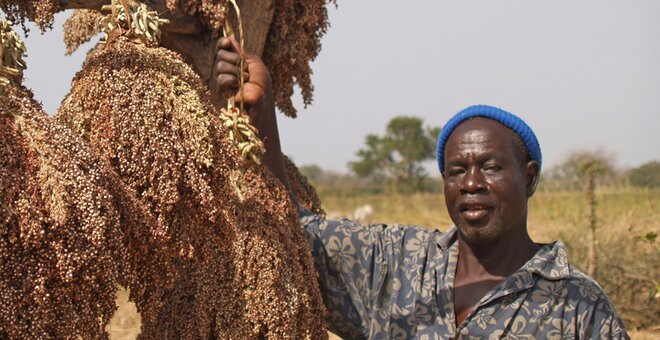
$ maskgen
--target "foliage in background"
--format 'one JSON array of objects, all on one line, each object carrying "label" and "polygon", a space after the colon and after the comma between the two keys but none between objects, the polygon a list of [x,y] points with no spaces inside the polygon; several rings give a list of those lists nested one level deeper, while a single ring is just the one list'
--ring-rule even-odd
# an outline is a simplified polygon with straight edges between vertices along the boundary
[{"label": "foliage in background", "polygon": [[630,184],[637,187],[658,188],[660,187],[660,162],[656,161],[651,161],[629,171],[628,173]]},{"label": "foliage in background", "polygon": [[583,150],[569,153],[562,163],[546,170],[543,170],[539,189],[547,191],[569,191],[582,190],[584,186],[584,175],[588,173],[597,174],[594,185],[605,186],[622,185],[626,180],[617,169],[614,163],[613,157],[602,150]]},{"label": "foliage in background", "polygon": [[576,177],[582,184],[582,189],[586,195],[586,199],[588,204],[587,242],[588,248],[586,262],[586,273],[594,279],[598,280],[597,269],[597,252],[596,248],[597,238],[596,232],[597,226],[597,219],[596,208],[597,202],[595,193],[597,180],[606,175],[614,172],[614,167],[611,160],[601,152],[580,151],[570,154],[562,166]]},{"label": "foliage in background", "polygon": [[356,153],[360,160],[349,163],[349,168],[360,178],[372,177],[377,181],[387,182],[391,191],[418,191],[422,189],[427,174],[423,167],[423,162],[435,159],[435,146],[437,137],[440,131],[440,127],[430,127],[424,128],[422,118],[399,116],[392,119],[387,125],[385,134],[381,136],[370,133],[365,139],[365,147]]}]

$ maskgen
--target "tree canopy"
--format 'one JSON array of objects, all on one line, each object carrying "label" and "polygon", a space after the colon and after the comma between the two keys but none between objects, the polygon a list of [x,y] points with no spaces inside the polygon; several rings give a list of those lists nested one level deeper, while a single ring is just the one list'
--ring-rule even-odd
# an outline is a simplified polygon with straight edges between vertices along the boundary
[{"label": "tree canopy", "polygon": [[424,179],[427,175],[423,167],[424,162],[435,158],[435,147],[436,139],[440,131],[440,127],[424,127],[422,118],[407,116],[397,116],[388,123],[385,134],[381,135],[370,134],[365,137],[365,147],[357,151],[358,161],[349,163],[349,168],[360,177],[367,177],[372,176],[377,179],[390,181],[395,189],[399,187],[408,187],[412,189],[419,189]]},{"label": "tree canopy", "polygon": [[629,175],[630,184],[640,187],[644,187],[655,188],[660,187],[660,162],[656,161],[652,161],[644,164],[636,168],[630,170]]}]

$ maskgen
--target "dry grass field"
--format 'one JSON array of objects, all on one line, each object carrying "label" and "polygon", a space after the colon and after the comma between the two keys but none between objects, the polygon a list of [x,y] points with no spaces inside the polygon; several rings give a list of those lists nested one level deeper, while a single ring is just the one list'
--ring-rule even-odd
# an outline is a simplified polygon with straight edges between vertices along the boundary
[{"label": "dry grass field", "polygon": [[[607,292],[625,321],[633,339],[660,339],[660,298],[656,286],[660,280],[660,239],[652,243],[646,239],[646,235],[660,234],[660,190],[648,190],[625,188],[608,188],[597,191],[598,239],[598,259],[599,269],[598,280]],[[578,267],[582,267],[586,247],[585,238],[587,219],[587,207],[582,192],[538,192],[530,201],[529,229],[533,239],[538,242],[550,242],[559,238],[567,245],[570,260]],[[422,194],[406,195],[383,195],[340,197],[332,196],[322,197],[324,207],[330,216],[337,217],[351,216],[356,208],[368,204],[373,208],[373,214],[363,222],[401,223],[422,225],[446,230],[451,224],[445,208],[442,195]],[[127,293],[121,290],[118,295],[119,310],[109,328],[112,339],[134,339],[139,332],[139,318],[133,305],[127,302]]]}]

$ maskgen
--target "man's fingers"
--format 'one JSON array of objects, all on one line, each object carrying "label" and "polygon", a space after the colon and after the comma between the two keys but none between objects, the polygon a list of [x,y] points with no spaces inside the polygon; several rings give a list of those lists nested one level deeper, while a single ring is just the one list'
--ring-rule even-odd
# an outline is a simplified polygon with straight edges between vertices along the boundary
[{"label": "man's fingers", "polygon": [[237,77],[233,75],[224,73],[222,74],[217,75],[216,79],[216,83],[221,90],[233,89],[237,89],[239,86],[239,81]]},{"label": "man's fingers", "polygon": [[[236,66],[227,62],[221,61],[216,64],[216,66],[215,71],[216,75],[227,74],[237,76],[239,76],[239,68]],[[247,69],[245,69],[243,73],[244,80],[248,82],[249,76],[249,72],[248,74]]]},{"label": "man's fingers", "polygon": [[222,49],[224,50],[219,50],[217,53],[216,60],[219,61],[223,61],[229,63],[233,65],[238,65],[240,60],[240,56],[238,53],[226,50]]},{"label": "man's fingers", "polygon": [[230,38],[224,37],[219,38],[217,43],[216,46],[216,51],[224,50],[228,50],[237,53],[241,54],[241,50],[239,45],[234,38],[233,34]]}]

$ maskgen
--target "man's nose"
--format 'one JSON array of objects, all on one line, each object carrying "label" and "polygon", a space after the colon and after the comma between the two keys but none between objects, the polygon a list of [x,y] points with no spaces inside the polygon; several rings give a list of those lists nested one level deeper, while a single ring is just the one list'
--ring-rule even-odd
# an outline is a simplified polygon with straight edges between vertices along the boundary
[{"label": "man's nose", "polygon": [[486,190],[485,180],[483,175],[479,169],[475,167],[470,167],[462,179],[460,188],[462,193],[476,193],[481,192]]}]

